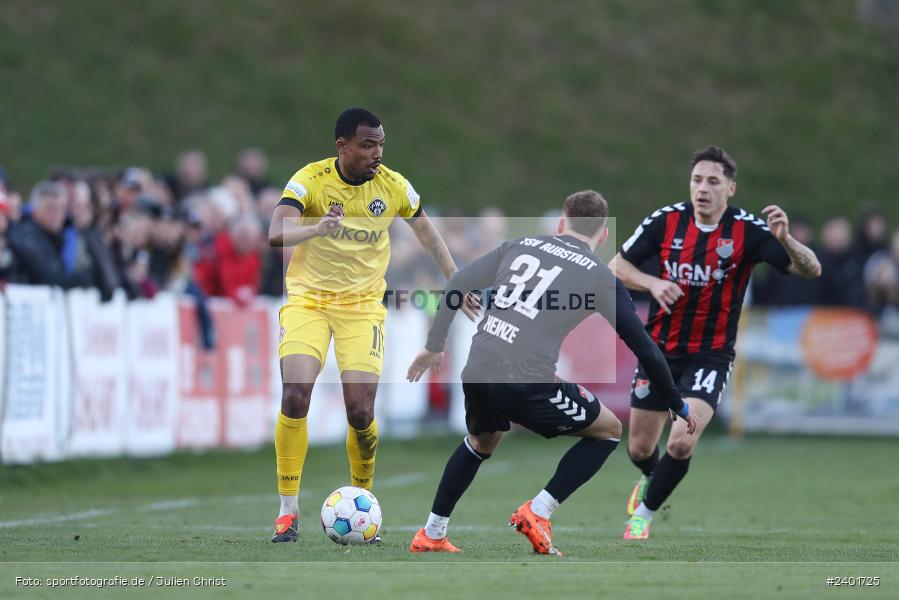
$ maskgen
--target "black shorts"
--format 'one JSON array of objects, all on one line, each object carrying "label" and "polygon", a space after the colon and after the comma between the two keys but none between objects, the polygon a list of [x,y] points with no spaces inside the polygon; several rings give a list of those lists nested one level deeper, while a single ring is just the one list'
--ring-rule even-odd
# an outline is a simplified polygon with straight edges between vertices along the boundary
[{"label": "black shorts", "polygon": [[[733,366],[733,357],[723,353],[697,353],[683,356],[666,356],[666,360],[679,391],[684,398],[693,397],[703,400],[716,411]],[[647,410],[658,411],[668,411],[668,405],[652,387],[642,366],[638,364],[632,384],[631,395],[631,407]]]},{"label": "black shorts", "polygon": [[582,430],[594,422],[600,413],[600,402],[593,394],[581,386],[565,382],[533,384],[485,383],[468,383],[462,382],[465,396],[466,422],[469,433],[475,435],[488,432],[509,431],[511,422],[519,424],[544,437],[549,438]]}]

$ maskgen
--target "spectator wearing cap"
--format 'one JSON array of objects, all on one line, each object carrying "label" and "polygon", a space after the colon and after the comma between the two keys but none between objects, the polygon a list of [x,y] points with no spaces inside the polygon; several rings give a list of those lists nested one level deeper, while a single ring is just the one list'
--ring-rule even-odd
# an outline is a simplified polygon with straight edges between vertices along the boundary
[{"label": "spectator wearing cap", "polygon": [[177,276],[176,272],[180,267],[184,250],[184,223],[176,218],[174,211],[168,206],[156,204],[153,208],[151,214],[152,220],[150,228],[150,276],[164,289],[168,288],[172,278]]},{"label": "spectator wearing cap", "polygon": [[123,286],[129,299],[141,298],[152,298],[158,290],[158,286],[150,276],[149,271],[149,249],[150,231],[152,218],[144,212],[135,210],[121,216],[115,228],[115,233],[113,245],[113,254],[117,270]]},{"label": "spectator wearing cap", "polygon": [[88,287],[93,283],[90,269],[79,268],[67,270],[62,257],[63,238],[62,234],[66,217],[66,200],[65,191],[57,184],[49,181],[37,184],[33,190],[29,202],[31,209],[30,214],[22,219],[9,233],[8,238],[9,246],[14,256],[14,267],[10,280],[19,283],[38,285],[51,285],[69,289],[75,287]]},{"label": "spectator wearing cap", "polygon": [[138,201],[142,194],[144,185],[144,176],[140,168],[136,167],[129,167],[122,172],[114,189],[114,194],[113,203],[117,212],[122,215],[129,212],[137,207]]}]

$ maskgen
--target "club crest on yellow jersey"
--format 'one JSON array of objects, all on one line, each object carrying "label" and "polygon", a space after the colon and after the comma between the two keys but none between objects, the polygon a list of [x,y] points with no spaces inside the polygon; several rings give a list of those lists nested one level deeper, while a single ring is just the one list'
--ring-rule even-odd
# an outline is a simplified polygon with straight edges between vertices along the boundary
[{"label": "club crest on yellow jersey", "polygon": [[387,210],[387,206],[385,202],[380,198],[376,196],[368,205],[368,209],[370,213],[377,217],[383,214]]}]

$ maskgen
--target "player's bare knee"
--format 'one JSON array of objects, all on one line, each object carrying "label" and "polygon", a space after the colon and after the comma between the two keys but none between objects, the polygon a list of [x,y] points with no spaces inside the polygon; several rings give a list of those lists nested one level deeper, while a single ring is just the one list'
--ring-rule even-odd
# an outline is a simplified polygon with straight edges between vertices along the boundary
[{"label": "player's bare knee", "polygon": [[482,454],[492,454],[495,450],[502,438],[502,432],[489,432],[491,433],[469,434],[467,438],[469,445],[476,451]]},{"label": "player's bare knee", "polygon": [[312,385],[296,383],[284,383],[282,386],[282,400],[281,411],[287,418],[302,418],[306,416],[308,412],[312,389]]},{"label": "player's bare knee", "polygon": [[610,438],[621,439],[623,428],[621,421],[610,411],[605,414],[610,418],[606,427],[607,431],[606,439]]},{"label": "player's bare knee", "polygon": [[669,455],[676,459],[681,460],[687,459],[691,456],[694,449],[694,443],[687,439],[674,438],[668,441],[667,447],[667,451]]},{"label": "player's bare knee", "polygon": [[639,461],[646,459],[653,453],[656,447],[655,444],[651,444],[648,440],[633,437],[629,437],[628,442],[628,453],[631,459]]},{"label": "player's bare knee", "polygon": [[360,430],[368,428],[374,419],[374,404],[368,405],[364,403],[359,403],[347,407],[347,419],[349,424],[355,429]]}]

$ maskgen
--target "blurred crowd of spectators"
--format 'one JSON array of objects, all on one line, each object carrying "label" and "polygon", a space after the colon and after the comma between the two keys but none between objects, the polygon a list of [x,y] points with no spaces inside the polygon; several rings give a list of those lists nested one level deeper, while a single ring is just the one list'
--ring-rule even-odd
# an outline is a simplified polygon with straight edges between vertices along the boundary
[{"label": "blurred crowd of spectators", "polygon": [[105,300],[121,287],[130,299],[152,297],[160,290],[184,292],[198,297],[223,296],[242,304],[262,293],[280,295],[283,287],[282,254],[266,245],[264,231],[282,189],[268,185],[266,156],[261,150],[251,148],[240,153],[233,173],[214,183],[208,179],[206,156],[194,149],[179,156],[172,173],[158,174],[137,166],[114,173],[91,169],[55,169],[23,199],[5,172],[0,169],[0,282],[58,286],[65,289],[94,286]]},{"label": "blurred crowd of spectators", "polygon": [[822,265],[822,275],[819,279],[809,280],[782,274],[771,268],[754,276],[752,291],[754,304],[776,306],[815,305],[850,307],[868,310],[876,317],[899,318],[899,230],[890,231],[887,217],[881,209],[872,205],[862,209],[856,229],[846,216],[836,216],[824,222],[817,236],[809,221],[793,216],[790,227],[792,235],[815,250]]},{"label": "blurred crowd of spectators", "polygon": [[[250,148],[239,153],[232,173],[213,183],[209,178],[205,154],[193,149],[177,157],[172,173],[157,174],[136,165],[115,173],[92,169],[55,169],[24,198],[0,167],[0,282],[98,288],[103,299],[109,298],[121,287],[129,298],[149,298],[162,289],[189,294],[201,301],[210,296],[227,297],[242,305],[258,295],[282,296],[284,267],[292,250],[268,248],[265,233],[274,208],[281,196],[281,182],[269,180],[267,156],[260,149]],[[815,281],[786,276],[771,269],[757,272],[753,279],[752,294],[754,304],[771,306],[824,305],[863,308],[878,316],[899,313],[899,229],[891,233],[885,213],[873,206],[863,209],[855,230],[847,217],[837,216],[824,223],[817,235],[807,220],[793,216],[790,229],[796,238],[816,250],[823,266],[823,276]],[[498,209],[486,208],[474,219],[452,214],[443,217],[438,224],[456,261],[463,266],[509,236],[510,220]],[[389,287],[440,288],[444,280],[431,259],[425,255],[408,227],[395,224],[391,228],[392,258],[387,278]],[[427,208],[433,217],[438,213],[433,207]]]}]

